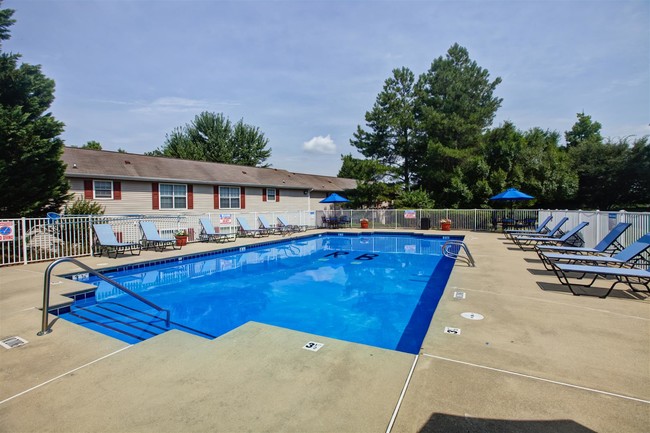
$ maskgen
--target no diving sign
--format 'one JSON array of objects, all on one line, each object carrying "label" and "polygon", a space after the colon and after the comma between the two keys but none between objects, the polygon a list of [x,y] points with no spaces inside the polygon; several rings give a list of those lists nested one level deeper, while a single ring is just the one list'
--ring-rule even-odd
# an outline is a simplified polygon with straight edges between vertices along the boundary
[{"label": "no diving sign", "polygon": [[9,221],[0,221],[0,241],[13,241],[14,239],[14,226],[13,222]]}]

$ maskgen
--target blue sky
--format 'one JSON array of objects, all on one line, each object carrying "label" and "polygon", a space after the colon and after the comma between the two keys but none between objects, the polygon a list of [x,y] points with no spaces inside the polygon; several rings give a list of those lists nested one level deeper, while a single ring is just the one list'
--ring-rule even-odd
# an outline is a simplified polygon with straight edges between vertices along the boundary
[{"label": "blue sky", "polygon": [[581,111],[603,124],[602,135],[615,138],[650,135],[650,1],[549,0],[543,1],[228,1],[206,0],[5,0],[1,7],[16,9],[12,38],[3,44],[3,50],[22,54],[24,62],[42,65],[43,73],[56,81],[56,98],[50,112],[67,126],[63,135],[67,145],[82,145],[91,140],[99,141],[105,149],[142,153],[163,146],[165,135],[203,111],[223,113],[233,121],[242,120],[261,129],[270,141],[272,166],[299,172],[336,175],[341,165],[340,154],[356,153],[348,142],[394,68],[408,67],[418,76],[456,42],[467,48],[472,59],[502,81],[494,94],[504,99],[493,126],[509,120],[522,130],[537,127],[563,132],[570,129]]}]

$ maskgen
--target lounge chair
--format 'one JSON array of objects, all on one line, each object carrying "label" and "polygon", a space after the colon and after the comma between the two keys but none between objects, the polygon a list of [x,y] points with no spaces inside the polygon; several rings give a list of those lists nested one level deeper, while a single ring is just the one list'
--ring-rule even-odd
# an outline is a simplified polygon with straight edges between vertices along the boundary
[{"label": "lounge chair", "polygon": [[567,254],[557,253],[543,253],[539,256],[547,270],[554,270],[554,264],[559,262],[571,264],[598,265],[626,267],[633,267],[637,265],[648,265],[648,260],[643,257],[643,253],[650,248],[650,232],[632,244],[612,256],[600,255]]},{"label": "lounge chair", "polygon": [[236,217],[237,221],[240,227],[240,236],[248,236],[257,237],[268,236],[269,234],[268,230],[264,229],[254,229],[251,227],[246,219],[240,217]]},{"label": "lounge chair", "polygon": [[[597,296],[601,298],[606,298],[617,284],[626,284],[635,292],[642,291],[635,288],[634,285],[641,285],[645,287],[646,291],[650,292],[650,273],[646,270],[638,268],[626,268],[606,266],[563,264],[553,262],[553,270],[562,285],[566,285],[573,294],[577,296],[583,295],[588,296]],[[591,287],[598,277],[614,277],[615,281],[604,295],[600,295],[587,293],[577,293],[574,289],[575,286],[586,287]],[[580,273],[582,276],[578,278],[582,278],[586,275],[593,275],[593,278],[589,284],[582,284],[572,283],[569,279],[568,273]]]},{"label": "lounge chair", "polygon": [[287,231],[285,227],[270,224],[269,222],[264,215],[258,215],[258,217],[260,224],[260,228],[265,230],[270,234],[283,234],[287,233]]},{"label": "lounge chair", "polygon": [[[153,222],[144,221],[140,221],[140,227],[143,234],[142,242],[144,249],[154,248],[153,249],[161,252],[169,246],[176,250],[176,240],[171,238],[165,238],[161,237],[156,226]],[[178,249],[183,248],[179,246]]]},{"label": "lounge chair", "polygon": [[214,227],[211,221],[208,217],[203,217],[199,219],[202,226],[202,229],[199,238],[204,241],[226,242],[227,241],[236,241],[236,233],[225,233],[217,232]]},{"label": "lounge chair", "polygon": [[550,214],[543,222],[539,224],[535,230],[505,230],[504,233],[507,238],[511,238],[518,235],[525,236],[529,236],[527,235],[533,236],[537,235],[542,234],[550,230],[546,227],[553,218]]},{"label": "lounge chair", "polygon": [[96,239],[96,248],[99,252],[100,257],[105,250],[108,257],[111,257],[111,251],[115,254],[114,259],[120,253],[128,251],[132,254],[139,255],[141,251],[141,243],[133,243],[119,242],[116,237],[110,224],[93,224],[93,229]]},{"label": "lounge chair", "polygon": [[535,247],[537,253],[543,261],[541,254],[553,253],[574,254],[607,254],[612,255],[624,248],[617,240],[631,225],[630,223],[619,223],[597,244],[593,248],[581,247],[539,245]]},{"label": "lounge chair", "polygon": [[569,245],[576,246],[584,244],[584,242],[580,236],[579,233],[583,228],[589,224],[588,222],[582,222],[570,230],[559,237],[547,236],[515,236],[513,240],[520,248],[524,249],[529,248],[531,249],[540,244],[547,245]]},{"label": "lounge chair", "polygon": [[286,218],[282,216],[278,216],[277,218],[279,222],[281,227],[285,227],[288,231],[295,232],[306,231],[307,227],[305,226],[298,225],[294,224],[289,224],[286,219]]}]

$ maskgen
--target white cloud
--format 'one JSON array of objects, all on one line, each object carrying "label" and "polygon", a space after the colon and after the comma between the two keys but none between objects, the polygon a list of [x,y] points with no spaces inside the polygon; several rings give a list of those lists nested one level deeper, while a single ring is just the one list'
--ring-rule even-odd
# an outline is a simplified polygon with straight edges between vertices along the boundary
[{"label": "white cloud", "polygon": [[131,111],[144,113],[163,112],[171,113],[186,112],[196,112],[206,108],[208,105],[206,101],[175,97],[161,97],[149,103],[142,104],[141,106]]},{"label": "white cloud", "polygon": [[309,153],[326,154],[334,154],[336,151],[336,145],[329,135],[325,136],[327,137],[319,136],[314,137],[308,141],[303,143],[303,150]]}]

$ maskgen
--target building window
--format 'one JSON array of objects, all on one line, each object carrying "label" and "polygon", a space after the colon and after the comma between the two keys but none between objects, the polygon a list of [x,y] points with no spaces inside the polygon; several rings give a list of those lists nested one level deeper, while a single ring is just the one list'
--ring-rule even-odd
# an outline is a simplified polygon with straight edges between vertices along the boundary
[{"label": "building window", "polygon": [[267,197],[267,201],[275,202],[276,200],[276,189],[274,188],[267,188],[267,193],[266,191]]},{"label": "building window", "polygon": [[225,187],[221,186],[219,189],[219,205],[220,209],[237,209],[241,208],[240,199],[240,187]]},{"label": "building window", "polygon": [[113,181],[99,181],[95,180],[93,183],[93,199],[113,199]]},{"label": "building window", "polygon": [[160,209],[187,209],[187,185],[179,184],[161,184],[159,186]]}]

